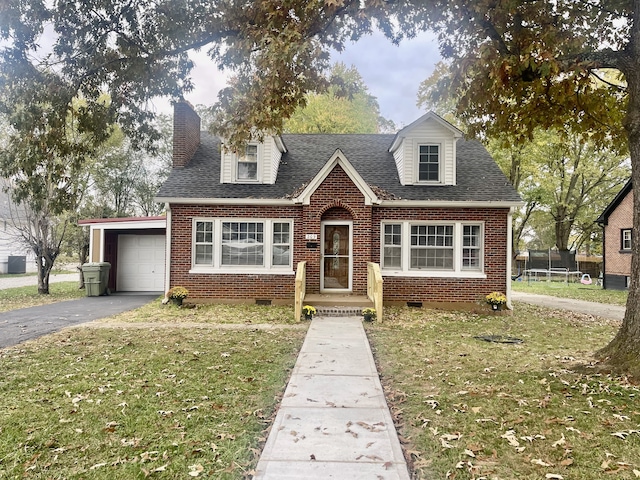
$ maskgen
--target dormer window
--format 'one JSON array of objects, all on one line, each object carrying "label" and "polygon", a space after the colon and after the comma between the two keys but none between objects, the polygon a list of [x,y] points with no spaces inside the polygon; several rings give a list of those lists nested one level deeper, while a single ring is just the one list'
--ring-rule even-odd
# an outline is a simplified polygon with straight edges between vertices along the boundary
[{"label": "dormer window", "polygon": [[245,151],[244,155],[238,157],[237,168],[237,179],[241,181],[256,181],[258,178],[258,145],[254,144],[250,144],[245,147]]},{"label": "dormer window", "polygon": [[418,161],[418,182],[440,182],[440,150],[439,145],[427,144],[419,144]]}]

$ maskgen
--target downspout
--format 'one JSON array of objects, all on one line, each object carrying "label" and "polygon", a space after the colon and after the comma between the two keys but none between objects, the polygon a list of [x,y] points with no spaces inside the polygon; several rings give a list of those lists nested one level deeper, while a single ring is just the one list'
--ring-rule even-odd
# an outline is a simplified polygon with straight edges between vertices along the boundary
[{"label": "downspout", "polygon": [[605,229],[606,225],[604,222],[599,225],[602,227],[602,245],[603,243],[602,252],[602,260],[603,258],[602,267],[602,289],[605,290],[607,289],[606,284],[607,283],[606,278],[607,278],[606,273],[606,240]]},{"label": "downspout", "polygon": [[171,213],[170,204],[166,202],[165,206],[166,214],[166,223],[165,246],[165,272],[164,289],[164,293],[168,292],[170,285],[171,256]]},{"label": "downspout", "polygon": [[506,271],[506,292],[507,302],[506,306],[512,311],[511,294],[511,280],[512,258],[512,227],[513,215],[514,207],[511,207],[507,216],[507,246]]}]

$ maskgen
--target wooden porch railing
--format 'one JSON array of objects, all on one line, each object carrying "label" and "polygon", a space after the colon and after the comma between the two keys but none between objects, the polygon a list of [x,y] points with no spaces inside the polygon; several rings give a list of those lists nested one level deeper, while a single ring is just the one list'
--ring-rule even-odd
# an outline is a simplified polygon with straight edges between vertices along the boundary
[{"label": "wooden porch railing", "polygon": [[296,272],[295,283],[295,298],[294,302],[295,308],[294,307],[295,313],[295,321],[300,321],[302,313],[302,308],[306,292],[306,260],[298,263]]},{"label": "wooden porch railing", "polygon": [[376,313],[376,318],[381,324],[383,321],[383,280],[379,264],[371,262],[367,263],[367,295],[369,300],[373,302]]}]

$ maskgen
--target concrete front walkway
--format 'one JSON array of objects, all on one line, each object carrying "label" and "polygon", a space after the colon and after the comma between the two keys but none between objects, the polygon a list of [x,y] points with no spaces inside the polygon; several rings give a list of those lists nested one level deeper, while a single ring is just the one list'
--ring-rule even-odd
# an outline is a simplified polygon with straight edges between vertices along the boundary
[{"label": "concrete front walkway", "polygon": [[385,399],[371,351],[360,317],[318,317],[312,321],[269,436],[256,469],[255,480],[318,479],[362,479],[409,480],[409,475],[394,425]]}]

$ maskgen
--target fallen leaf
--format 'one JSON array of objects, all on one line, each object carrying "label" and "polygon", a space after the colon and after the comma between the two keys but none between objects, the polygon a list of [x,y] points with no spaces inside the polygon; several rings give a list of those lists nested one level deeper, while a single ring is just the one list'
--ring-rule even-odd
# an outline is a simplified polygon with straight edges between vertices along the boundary
[{"label": "fallen leaf", "polygon": [[197,477],[198,476],[204,471],[204,467],[203,466],[199,464],[195,464],[188,467],[190,470],[188,474],[193,477]]},{"label": "fallen leaf", "polygon": [[553,474],[549,473],[545,475],[546,480],[547,479],[562,480],[565,478],[562,475],[558,474]]},{"label": "fallen leaf", "polygon": [[514,430],[510,430],[506,432],[502,436],[501,434],[501,438],[505,438],[509,443],[511,445],[515,447],[521,446],[520,445],[520,444],[515,436],[515,432]]},{"label": "fallen leaf", "polygon": [[560,463],[561,466],[569,466],[573,464],[573,460],[572,458],[569,458],[562,460]]},{"label": "fallen leaf", "polygon": [[477,456],[473,453],[474,452],[468,449],[465,449],[463,453],[470,457],[474,458]]},{"label": "fallen leaf", "polygon": [[540,466],[547,467],[554,466],[540,459],[532,459],[531,462],[532,463]]},{"label": "fallen leaf", "polygon": [[561,438],[552,444],[552,447],[556,447],[562,445],[563,445],[566,443],[565,439],[564,434],[561,434]]},{"label": "fallen leaf", "polygon": [[455,448],[455,447],[446,441],[442,438],[440,438],[441,444],[443,448]]}]

